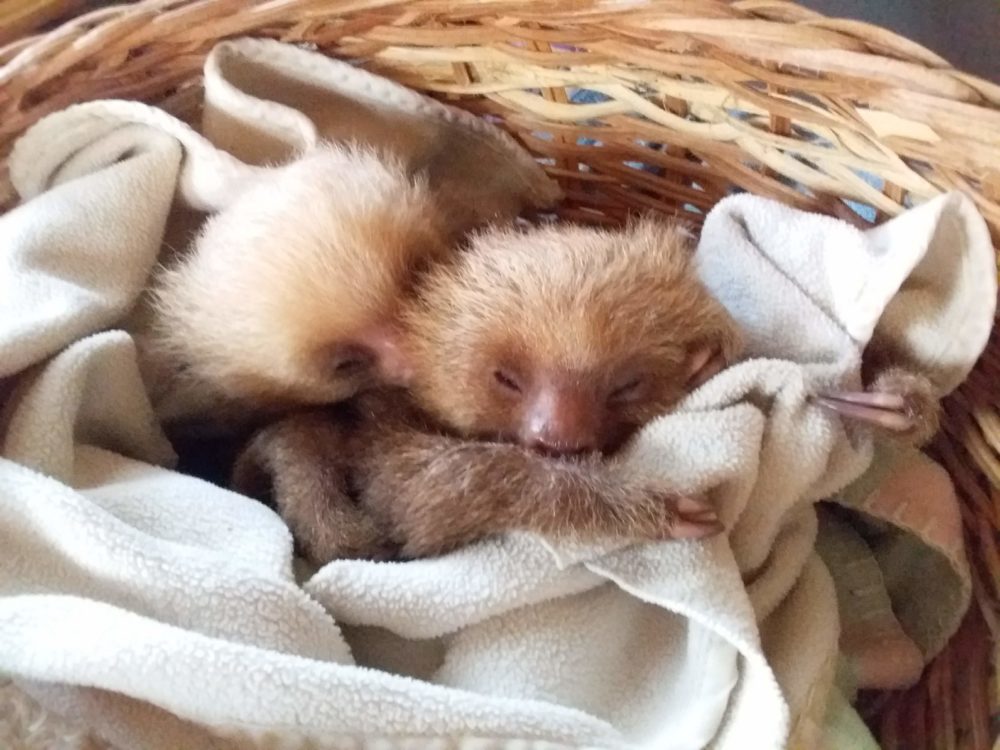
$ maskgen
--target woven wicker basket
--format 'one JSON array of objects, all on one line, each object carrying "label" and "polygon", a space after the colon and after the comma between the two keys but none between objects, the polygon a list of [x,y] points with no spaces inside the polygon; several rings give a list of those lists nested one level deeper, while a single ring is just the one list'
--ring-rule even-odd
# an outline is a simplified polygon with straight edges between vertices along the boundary
[{"label": "woven wicker basket", "polygon": [[[579,220],[616,224],[632,209],[682,211],[694,221],[736,187],[862,224],[877,222],[944,190],[961,189],[974,199],[1000,246],[1000,87],[955,70],[933,52],[887,31],[855,21],[828,19],[783,0],[661,0],[608,2],[599,0],[269,0],[149,0],[90,13],[0,49],[0,158],[4,163],[14,140],[39,117],[77,101],[114,97],[143,99],[186,117],[194,114],[203,57],[221,37],[253,34],[309,44],[499,121],[545,163],[569,196],[562,215]],[[948,468],[960,492],[975,581],[975,603],[959,633],[916,687],[904,693],[867,696],[863,705],[885,748],[990,748],[992,715],[997,705],[993,640],[1000,628],[1000,459],[1000,390],[1000,339],[996,336],[970,379],[946,404],[945,427],[930,450]],[[78,4],[37,1],[3,6],[30,6],[34,18],[48,20],[46,9]],[[13,197],[4,169],[0,174],[0,208],[8,207]],[[635,162],[663,169],[635,170]]]}]

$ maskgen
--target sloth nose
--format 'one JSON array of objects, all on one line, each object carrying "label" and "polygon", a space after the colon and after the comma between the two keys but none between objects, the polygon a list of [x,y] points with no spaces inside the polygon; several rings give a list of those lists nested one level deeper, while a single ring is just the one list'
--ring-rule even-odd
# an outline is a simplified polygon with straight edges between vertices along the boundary
[{"label": "sloth nose", "polygon": [[550,387],[537,394],[529,410],[525,426],[524,444],[545,455],[560,457],[576,456],[597,450],[601,430],[593,399],[584,391],[562,387]]}]

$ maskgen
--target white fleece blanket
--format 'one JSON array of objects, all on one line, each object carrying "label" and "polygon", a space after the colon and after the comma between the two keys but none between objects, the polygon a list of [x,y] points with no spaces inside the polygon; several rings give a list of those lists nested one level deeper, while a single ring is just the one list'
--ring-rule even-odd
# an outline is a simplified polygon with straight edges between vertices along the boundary
[{"label": "white fleece blanket", "polygon": [[[0,668],[52,709],[80,718],[121,748],[374,747],[545,747],[773,749],[815,745],[834,680],[839,606],[829,574],[814,550],[817,525],[814,503],[844,488],[867,468],[874,448],[869,434],[849,428],[807,400],[817,388],[858,386],[860,353],[873,334],[894,341],[946,392],[962,380],[987,342],[997,288],[986,225],[961,194],[943,195],[868,233],[747,195],[726,199],[707,217],[697,256],[702,277],[747,331],[750,358],[707,383],[674,414],[652,423],[629,450],[629,460],[662,473],[680,488],[711,490],[730,533],[713,539],[618,548],[570,548],[523,534],[487,541],[443,558],[402,564],[341,561],[295,575],[290,536],[278,517],[256,502],[169,470],[174,458],[139,373],[133,339],[122,329],[183,207],[221,208],[241,183],[267,172],[251,163],[258,138],[274,160],[323,136],[356,137],[374,117],[406,111],[424,126],[474,133],[465,166],[479,158],[478,137],[515,165],[496,190],[515,188],[517,208],[545,205],[555,194],[507,141],[410,93],[310,53],[270,42],[243,41],[220,44],[206,66],[206,132],[244,158],[241,162],[167,114],[131,102],[96,102],[51,115],[21,139],[10,162],[13,181],[24,202],[0,221],[0,392],[5,394],[0,450]],[[375,93],[354,132],[321,107],[310,112],[260,98],[261,69],[307,84],[310,107],[348,79]],[[414,160],[461,183],[463,162],[440,158],[441,151]]]}]

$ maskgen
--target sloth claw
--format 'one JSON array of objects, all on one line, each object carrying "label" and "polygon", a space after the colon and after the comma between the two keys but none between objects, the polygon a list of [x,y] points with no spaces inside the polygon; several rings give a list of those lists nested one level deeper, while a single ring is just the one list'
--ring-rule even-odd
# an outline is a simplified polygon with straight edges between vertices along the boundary
[{"label": "sloth claw", "polygon": [[914,425],[914,418],[906,411],[904,398],[895,394],[859,392],[836,392],[820,395],[815,400],[817,404],[848,419],[865,423],[877,428],[900,433],[909,431]]},{"label": "sloth claw", "polygon": [[717,535],[726,529],[718,518],[716,511],[705,501],[690,497],[683,496],[676,499],[675,506],[676,514],[670,519],[669,530],[669,538],[677,539],[686,538],[703,538]]},{"label": "sloth claw", "polygon": [[937,430],[940,407],[932,385],[926,377],[898,368],[892,368],[885,371],[876,378],[869,390],[861,392],[845,391],[834,391],[818,394],[815,398],[816,404],[852,421],[864,423],[912,443],[922,444],[929,440]]}]

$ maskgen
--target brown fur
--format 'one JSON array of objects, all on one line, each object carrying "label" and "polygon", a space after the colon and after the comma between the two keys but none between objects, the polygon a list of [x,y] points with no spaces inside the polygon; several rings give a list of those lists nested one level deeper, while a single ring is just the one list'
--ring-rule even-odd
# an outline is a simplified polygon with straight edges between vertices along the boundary
[{"label": "brown fur", "polygon": [[434,428],[401,393],[360,393],[350,404],[355,422],[345,429],[343,411],[315,410],[289,416],[257,433],[234,467],[233,487],[246,494],[271,497],[291,529],[303,555],[317,566],[340,557],[411,558],[438,555],[492,534],[516,529],[589,540],[606,536],[653,540],[705,535],[720,530],[714,511],[704,502],[669,491],[662,484],[625,468],[618,459],[593,456],[568,460],[551,459],[518,445],[463,439]]},{"label": "brown fur", "polygon": [[906,444],[919,447],[930,441],[938,431],[940,419],[940,402],[933,386],[927,377],[902,368],[890,367],[876,374],[869,389],[873,391],[896,394],[904,398],[903,412],[910,422],[910,429],[897,433],[887,432],[886,436]]},{"label": "brown fur", "polygon": [[210,219],[182,260],[162,273],[156,285],[152,336],[145,347],[146,371],[168,384],[160,415],[170,422],[196,415],[230,422],[253,413],[299,404],[326,403],[346,398],[368,383],[398,375],[379,371],[385,364],[394,369],[390,323],[418,268],[443,255],[448,247],[432,195],[424,182],[408,175],[400,164],[364,149],[327,146],[308,153],[289,165],[275,170],[271,179],[249,187],[232,205]]},{"label": "brown fur", "polygon": [[903,397],[904,403],[903,412],[911,424],[910,429],[900,432],[880,431],[883,436],[901,443],[919,447],[930,441],[938,431],[940,424],[940,395],[927,377],[902,364],[909,360],[883,339],[875,338],[864,352],[862,371],[862,378],[868,391],[896,394]]},{"label": "brown fur", "polygon": [[[394,546],[406,557],[438,554],[493,533],[518,529],[558,536],[663,539],[711,534],[720,529],[714,513],[704,501],[675,494],[656,481],[629,473],[611,453],[646,421],[669,410],[705,372],[736,355],[740,340],[729,317],[696,280],[690,265],[691,250],[676,226],[644,221],[620,233],[564,226],[523,232],[495,230],[480,234],[454,263],[431,269],[416,299],[403,310],[404,349],[411,361],[414,406],[407,397],[387,392],[360,395],[349,407],[292,416],[258,433],[236,465],[234,487],[259,496],[268,487],[307,556],[318,564],[340,556],[383,556]],[[556,460],[527,447],[588,454]],[[519,381],[515,392],[495,377],[499,368]]]}]

